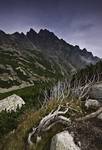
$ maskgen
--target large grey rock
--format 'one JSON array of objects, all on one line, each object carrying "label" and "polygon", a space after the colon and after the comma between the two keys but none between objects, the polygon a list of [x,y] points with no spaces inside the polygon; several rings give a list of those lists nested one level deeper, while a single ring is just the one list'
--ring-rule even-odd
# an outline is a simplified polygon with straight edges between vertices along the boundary
[{"label": "large grey rock", "polygon": [[102,120],[102,113],[98,115],[97,118],[101,120]]},{"label": "large grey rock", "polygon": [[100,102],[94,99],[88,99],[87,101],[86,99],[85,106],[87,109],[94,108],[99,108],[101,106]]},{"label": "large grey rock", "polygon": [[0,113],[2,110],[6,110],[7,112],[12,110],[17,111],[15,110],[19,107],[20,109],[25,103],[22,98],[18,96],[15,94],[12,95],[2,100],[0,100]]},{"label": "large grey rock", "polygon": [[71,134],[70,135],[68,131],[64,131],[64,132],[59,133],[52,138],[52,140],[50,150],[80,150],[80,149],[74,142],[72,135]]},{"label": "large grey rock", "polygon": [[102,82],[100,82],[95,84],[94,84],[91,89],[89,95],[92,99],[102,100]]}]

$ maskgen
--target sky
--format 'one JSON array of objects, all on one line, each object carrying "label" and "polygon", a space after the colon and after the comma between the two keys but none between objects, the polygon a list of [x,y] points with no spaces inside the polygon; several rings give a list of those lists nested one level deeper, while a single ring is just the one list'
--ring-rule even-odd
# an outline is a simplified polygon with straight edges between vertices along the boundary
[{"label": "sky", "polygon": [[85,48],[88,50],[93,52],[93,54],[102,58],[102,0],[0,0],[0,29],[8,33],[12,33],[17,31],[22,32],[26,32],[31,28],[38,32],[41,28],[43,29],[47,29],[53,32],[60,38],[62,38],[69,43],[75,45],[79,45],[81,49]]}]

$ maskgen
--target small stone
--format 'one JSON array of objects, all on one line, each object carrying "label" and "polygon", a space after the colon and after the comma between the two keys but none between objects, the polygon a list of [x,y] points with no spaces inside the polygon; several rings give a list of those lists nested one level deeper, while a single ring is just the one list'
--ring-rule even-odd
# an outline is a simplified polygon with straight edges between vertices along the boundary
[{"label": "small stone", "polygon": [[98,100],[92,99],[88,99],[87,101],[86,99],[85,106],[87,109],[92,108],[99,108],[100,106],[100,102]]}]

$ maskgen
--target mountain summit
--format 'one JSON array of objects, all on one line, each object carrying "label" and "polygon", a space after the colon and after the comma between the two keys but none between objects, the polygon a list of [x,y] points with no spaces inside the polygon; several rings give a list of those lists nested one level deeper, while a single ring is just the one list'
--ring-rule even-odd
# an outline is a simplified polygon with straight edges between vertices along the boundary
[{"label": "mountain summit", "polygon": [[[66,60],[66,65],[68,65],[68,64],[72,66],[72,68],[80,68],[84,67],[89,64],[92,63],[92,64],[96,63],[99,59],[100,58],[94,57],[92,53],[87,51],[85,48],[82,51],[79,46],[73,46],[69,44],[62,39],[59,39],[54,33],[49,31],[46,29],[41,29],[38,34],[35,31],[31,30],[28,32],[27,31],[27,35],[26,35],[31,42],[32,40],[32,42],[37,48],[41,49],[44,54],[45,54],[45,53],[51,57],[51,56],[55,57],[53,56],[57,57],[58,60],[61,59],[63,64]],[[60,60],[59,63],[60,65]]]},{"label": "mountain summit", "polygon": [[29,29],[31,30],[27,32],[27,34],[16,32],[12,34],[7,34],[4,32],[0,30],[0,87],[3,88],[11,88],[14,86],[19,86],[24,87],[33,84],[37,81],[45,81],[54,80],[64,77],[62,76],[67,76],[72,72],[76,71],[78,69],[83,68],[87,65],[92,64],[94,64],[101,59],[98,58],[93,56],[93,54],[85,49],[81,50],[78,46],[73,46],[69,44],[62,39],[59,39],[54,33],[49,31],[46,29],[41,29],[38,34],[37,31],[36,33],[33,29]]}]

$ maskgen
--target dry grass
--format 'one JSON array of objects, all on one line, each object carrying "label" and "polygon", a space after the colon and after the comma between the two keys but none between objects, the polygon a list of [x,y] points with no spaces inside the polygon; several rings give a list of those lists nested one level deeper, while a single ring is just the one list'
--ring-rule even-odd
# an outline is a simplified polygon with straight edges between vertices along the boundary
[{"label": "dry grass", "polygon": [[[51,100],[53,101],[50,101],[43,107],[38,110],[39,111],[34,112],[34,110],[32,110],[29,112],[27,112],[22,116],[21,121],[18,127],[14,133],[10,133],[9,135],[4,138],[0,145],[1,145],[0,149],[5,150],[19,150],[17,149],[21,150],[25,149],[25,148],[27,144],[27,137],[29,132],[34,125],[36,127],[39,123],[42,118],[48,114],[52,110],[57,108],[59,104],[59,102],[55,100]],[[69,105],[67,106],[74,109],[69,110],[68,117],[70,117],[75,118],[73,117],[78,116],[82,114],[81,103],[77,100],[67,100],[67,99],[63,101],[62,104],[64,106]]]}]

